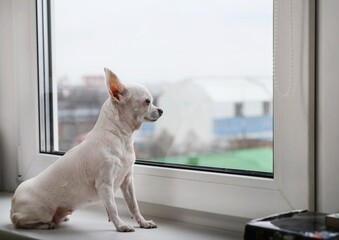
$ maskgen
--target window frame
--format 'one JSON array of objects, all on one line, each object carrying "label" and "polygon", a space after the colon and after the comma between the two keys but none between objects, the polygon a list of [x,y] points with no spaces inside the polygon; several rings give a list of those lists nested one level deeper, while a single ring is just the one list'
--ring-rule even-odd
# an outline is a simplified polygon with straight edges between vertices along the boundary
[{"label": "window frame", "polygon": [[[314,55],[315,1],[294,1],[274,0],[276,17],[275,22],[279,35],[275,45],[275,55],[274,108],[274,179],[264,178],[178,169],[139,165],[134,166],[134,176],[138,200],[161,205],[211,213],[246,218],[255,218],[278,212],[289,211],[293,209],[307,209],[314,210],[314,141]],[[31,0],[16,4],[17,9],[23,7],[27,8],[23,16],[18,16],[23,11],[14,12],[14,18],[25,19],[16,22],[17,28],[27,32],[29,37],[18,40],[14,44],[18,45],[29,46],[31,50],[23,57],[18,50],[13,58],[17,60],[17,66],[28,66],[22,69],[15,75],[15,79],[26,92],[19,99],[19,118],[20,137],[18,165],[18,180],[25,180],[38,174],[60,157],[55,155],[40,153],[39,134],[39,106],[40,98],[38,88],[39,84],[38,79],[39,74],[38,67],[38,44],[36,15],[39,10],[35,0]],[[279,94],[284,89],[288,89],[288,94]],[[293,21],[280,21],[284,19],[293,19]],[[292,54],[289,45],[294,46]],[[118,197],[122,197],[121,193],[117,193]],[[291,40],[291,30],[294,36]]]}]

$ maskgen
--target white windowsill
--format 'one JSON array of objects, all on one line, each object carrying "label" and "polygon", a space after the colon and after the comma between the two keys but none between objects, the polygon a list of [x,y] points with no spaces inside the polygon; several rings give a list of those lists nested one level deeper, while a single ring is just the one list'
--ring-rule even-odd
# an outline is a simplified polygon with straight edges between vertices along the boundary
[{"label": "white windowsill", "polygon": [[0,208],[3,214],[0,215],[0,238],[3,239],[86,239],[113,239],[117,240],[122,239],[158,239],[167,240],[178,239],[191,239],[202,240],[206,239],[213,240],[221,239],[225,240],[230,239],[242,239],[242,233],[230,232],[176,221],[153,217],[152,219],[158,224],[158,228],[149,230],[139,228],[133,219],[129,217],[126,207],[118,200],[118,207],[120,211],[121,218],[127,223],[135,227],[135,232],[131,233],[120,233],[116,231],[112,223],[108,222],[106,214],[103,208],[96,206],[90,207],[86,209],[75,211],[71,217],[69,222],[63,223],[56,229],[52,230],[19,230],[14,228],[9,219],[10,201],[12,194],[6,193],[0,193]]}]

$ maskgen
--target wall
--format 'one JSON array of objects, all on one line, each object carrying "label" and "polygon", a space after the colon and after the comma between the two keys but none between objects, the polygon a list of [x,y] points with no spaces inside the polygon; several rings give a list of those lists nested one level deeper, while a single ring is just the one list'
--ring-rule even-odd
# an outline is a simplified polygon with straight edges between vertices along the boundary
[{"label": "wall", "polygon": [[0,3],[0,78],[0,170],[0,189],[5,190],[13,190],[16,186],[16,173],[18,153],[17,149],[18,137],[18,111],[16,82],[14,80],[14,75],[15,73],[13,65],[14,60],[13,56],[14,54],[13,41],[14,30],[13,5],[13,1],[9,0],[1,0]]},{"label": "wall", "polygon": [[317,188],[317,199],[318,211],[327,212],[335,212],[339,211],[339,137],[339,109],[338,105],[339,101],[339,96],[338,92],[339,88],[339,27],[338,29],[339,17],[338,13],[339,7],[339,1],[335,0],[320,0],[317,7],[318,19],[317,60],[317,77],[318,81],[317,92],[318,101],[317,106],[318,115],[317,122],[317,177],[318,181]]},{"label": "wall", "polygon": [[[37,97],[37,88],[31,79],[36,79],[36,55],[35,4],[35,0],[1,0],[0,3],[0,108],[0,142],[1,190],[14,191],[18,183],[18,172],[22,174],[31,160],[26,156],[21,156],[20,152],[34,152],[37,150],[32,148],[27,144],[21,145],[21,141],[26,142],[35,142],[33,127],[27,127],[26,121],[31,118],[37,118],[34,104],[26,104],[31,100]],[[24,164],[20,161],[21,157],[25,158],[27,163]]]},{"label": "wall", "polygon": [[[175,147],[188,144],[195,140],[197,144],[199,143],[203,145],[210,143],[212,139],[213,128],[213,102],[208,97],[205,91],[196,84],[189,82],[182,82],[181,84],[168,87],[159,98],[159,106],[166,110],[166,118],[161,119],[157,124],[157,134],[161,134],[163,130],[175,137],[173,145]],[[190,138],[194,135],[193,139]]]}]

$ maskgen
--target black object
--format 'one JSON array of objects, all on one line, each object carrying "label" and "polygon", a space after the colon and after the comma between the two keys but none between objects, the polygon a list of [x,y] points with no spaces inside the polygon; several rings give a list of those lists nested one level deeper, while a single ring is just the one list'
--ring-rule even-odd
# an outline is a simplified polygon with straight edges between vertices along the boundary
[{"label": "black object", "polygon": [[244,239],[247,240],[295,240],[318,239],[332,240],[337,239],[339,240],[339,233],[336,229],[327,227],[326,228],[325,221],[326,214],[320,213],[311,212],[306,210],[296,211],[270,216],[265,218],[259,219],[254,220],[246,224],[245,228]]}]

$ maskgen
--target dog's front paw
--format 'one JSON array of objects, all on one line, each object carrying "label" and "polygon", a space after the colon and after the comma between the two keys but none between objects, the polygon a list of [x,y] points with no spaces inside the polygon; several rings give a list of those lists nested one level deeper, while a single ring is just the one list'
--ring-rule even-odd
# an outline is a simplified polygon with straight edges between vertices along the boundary
[{"label": "dog's front paw", "polygon": [[147,221],[144,221],[140,222],[140,227],[143,228],[148,229],[157,228],[157,225],[151,220]]},{"label": "dog's front paw", "polygon": [[133,227],[128,225],[124,225],[117,227],[117,231],[120,232],[133,232],[135,231]]}]

